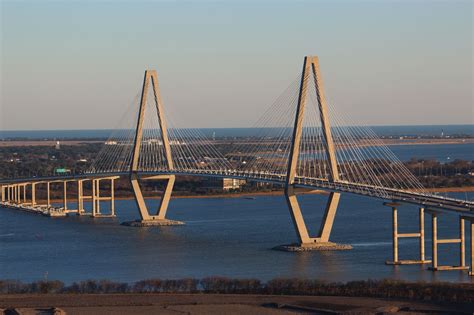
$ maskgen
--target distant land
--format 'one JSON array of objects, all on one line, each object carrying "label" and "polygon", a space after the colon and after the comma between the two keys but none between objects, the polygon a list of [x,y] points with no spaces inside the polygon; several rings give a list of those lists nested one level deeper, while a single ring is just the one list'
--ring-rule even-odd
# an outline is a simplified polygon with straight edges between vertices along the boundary
[{"label": "distant land", "polygon": [[[415,136],[428,137],[465,136],[474,137],[474,124],[466,125],[423,125],[389,126],[370,126],[379,137],[387,137],[391,136],[395,137],[406,136],[411,137]],[[86,130],[0,130],[0,140],[15,139],[28,139],[32,140],[55,139],[59,140],[64,139],[106,139],[115,131],[111,129],[90,129]],[[196,128],[204,135],[208,137],[215,135],[216,138],[229,137],[249,137],[259,134],[258,128]]]}]

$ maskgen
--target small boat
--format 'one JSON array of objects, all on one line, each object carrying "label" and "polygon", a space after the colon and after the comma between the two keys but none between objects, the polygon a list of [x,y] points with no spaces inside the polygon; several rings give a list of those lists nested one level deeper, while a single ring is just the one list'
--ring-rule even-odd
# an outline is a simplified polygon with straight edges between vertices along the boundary
[{"label": "small boat", "polygon": [[250,197],[244,197],[244,199],[251,200],[255,200],[256,198],[257,197],[253,197],[249,196]]}]

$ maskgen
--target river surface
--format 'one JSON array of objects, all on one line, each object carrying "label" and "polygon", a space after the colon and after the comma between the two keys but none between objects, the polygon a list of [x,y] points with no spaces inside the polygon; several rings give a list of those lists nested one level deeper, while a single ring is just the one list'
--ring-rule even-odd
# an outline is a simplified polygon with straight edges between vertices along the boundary
[{"label": "river surface", "polygon": [[[331,239],[336,242],[351,244],[354,250],[346,251],[293,253],[271,250],[273,246],[295,242],[295,234],[283,196],[260,196],[253,200],[242,198],[213,198],[173,199],[170,205],[169,218],[187,222],[184,226],[141,228],[121,226],[120,222],[137,218],[137,211],[133,200],[117,201],[118,217],[97,219],[85,217],[49,218],[8,209],[0,208],[0,277],[28,281],[42,279],[59,279],[67,283],[87,279],[107,279],[130,282],[147,278],[164,278],[203,277],[213,275],[244,278],[257,278],[265,280],[277,277],[317,278],[333,281],[390,278],[413,280],[470,281],[466,272],[456,271],[446,271],[434,273],[419,265],[394,267],[385,265],[384,261],[391,258],[391,211],[380,201],[347,194],[342,197]],[[315,234],[324,209],[325,195],[306,195],[299,198],[311,233]],[[399,228],[401,232],[415,232],[418,224],[416,207],[404,206],[399,210]],[[442,244],[439,250],[439,264],[457,264],[459,255],[458,244]],[[456,237],[458,225],[453,215],[443,215],[439,219],[439,237]],[[418,244],[417,239],[400,239],[400,259],[417,259]],[[427,258],[431,258],[430,241],[431,228],[428,214],[426,220],[426,244]],[[150,200],[149,205],[155,208],[158,200]],[[465,198],[466,194],[454,194],[458,197]],[[467,198],[474,198],[472,193]]]},{"label": "river surface", "polygon": [[428,160],[436,160],[442,163],[448,163],[457,159],[469,161],[474,161],[474,143],[464,143],[462,144],[442,144],[404,145],[395,145],[389,146],[390,150],[402,161],[407,161],[412,158]]}]

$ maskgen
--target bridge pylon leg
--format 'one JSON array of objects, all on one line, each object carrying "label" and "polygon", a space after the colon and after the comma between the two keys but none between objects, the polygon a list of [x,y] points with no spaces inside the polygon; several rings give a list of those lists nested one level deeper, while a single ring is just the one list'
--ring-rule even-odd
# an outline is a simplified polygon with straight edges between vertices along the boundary
[{"label": "bridge pylon leg", "polygon": [[163,175],[153,176],[142,178],[145,180],[157,179],[166,180],[166,185],[159,206],[155,215],[150,215],[140,187],[138,175],[132,174],[130,178],[131,183],[141,220],[122,223],[125,225],[138,227],[153,226],[176,225],[182,225],[184,222],[166,219],[166,215],[175,180],[175,175]]},{"label": "bridge pylon leg", "polygon": [[308,232],[301,209],[298,202],[296,192],[295,194],[294,186],[288,186],[285,190],[285,196],[290,212],[293,223],[296,231],[298,242],[297,244],[284,245],[278,246],[274,249],[289,251],[336,250],[343,250],[352,249],[352,246],[344,244],[337,244],[329,241],[329,239],[333,224],[340,197],[340,194],[335,192],[331,192],[327,202],[324,216],[321,223],[318,235],[315,237],[311,237]]},{"label": "bridge pylon leg", "polygon": [[302,213],[298,202],[297,197],[294,191],[294,186],[289,186],[285,191],[285,195],[288,206],[290,210],[291,217],[297,233],[298,240],[300,244],[309,244],[313,242],[309,235]]}]

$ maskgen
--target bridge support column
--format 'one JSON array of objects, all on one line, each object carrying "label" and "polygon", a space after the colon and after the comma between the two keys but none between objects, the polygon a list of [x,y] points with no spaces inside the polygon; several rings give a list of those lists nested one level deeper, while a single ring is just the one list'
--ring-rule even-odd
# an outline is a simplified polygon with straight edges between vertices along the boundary
[{"label": "bridge support column", "polygon": [[[97,179],[92,179],[91,186],[92,184],[92,192],[91,196],[92,200],[92,217],[95,217],[99,211],[100,214],[100,209],[97,209],[97,188],[98,184],[96,180]],[[99,205],[100,207],[100,202]]]},{"label": "bridge support column", "polygon": [[19,198],[19,202],[22,206],[26,200],[26,191],[25,186],[26,185],[23,184],[19,185],[19,193],[20,191]]},{"label": "bridge support column", "polygon": [[50,196],[50,182],[45,183],[47,184],[47,208],[49,209],[51,207]]},{"label": "bridge support column", "polygon": [[[384,203],[385,206],[391,207],[392,211],[392,237],[393,259],[392,261],[386,261],[387,265],[417,264],[424,264],[429,263],[432,261],[425,259],[424,229],[424,208],[419,207],[419,232],[415,233],[398,233],[398,212],[397,208],[400,204],[394,202],[392,203]],[[400,238],[419,238],[419,260],[399,260],[398,249],[399,245],[397,240]]]},{"label": "bridge support column", "polygon": [[67,211],[67,181],[64,181],[63,184],[63,207],[64,211]]},{"label": "bridge support column", "polygon": [[[23,200],[22,205],[26,206],[28,205],[32,205],[32,202],[29,202],[28,195],[28,186],[32,184],[31,182],[26,182],[24,183],[23,184]],[[31,195],[30,196],[31,198]]]},{"label": "bridge support column", "polygon": [[[437,232],[437,218],[439,213],[431,209],[426,211],[432,215],[432,265],[429,269],[433,271],[450,270],[467,270],[470,268],[465,265],[465,239],[464,218],[462,217],[459,218],[459,238],[453,239],[438,239]],[[453,243],[459,243],[460,252],[459,265],[450,266],[448,265],[438,265],[438,244],[451,244]]]},{"label": "bridge support column", "polygon": [[[91,179],[82,179],[77,181],[77,215],[88,215],[93,216],[94,212],[95,212],[94,203],[95,205],[94,196],[95,196],[94,189],[94,180],[93,178]],[[85,195],[84,190],[84,182],[90,180],[91,182],[91,194],[89,195]],[[91,212],[86,212],[86,210],[84,207],[84,202],[90,200],[91,200]]]},{"label": "bridge support column", "polygon": [[23,203],[25,204],[27,200],[27,192],[26,188],[27,184],[26,182],[23,186]]},{"label": "bridge support column", "polygon": [[111,184],[110,199],[110,207],[111,215],[114,216],[115,216],[115,191],[114,193],[115,187],[115,179],[112,178],[111,181],[110,186]]},{"label": "bridge support column", "polygon": [[469,218],[468,220],[470,227],[470,265],[469,274],[470,276],[474,276],[474,218]]},{"label": "bridge support column", "polygon": [[13,201],[16,205],[18,202],[18,186],[16,183],[13,187]]},{"label": "bridge support column", "polygon": [[31,201],[32,207],[35,207],[36,205],[36,183],[32,183],[31,186]]},{"label": "bridge support column", "polygon": [[139,159],[143,130],[143,124],[147,100],[148,89],[151,82],[154,95],[154,100],[157,112],[158,120],[160,127],[162,141],[168,170],[171,173],[174,168],[171,149],[168,137],[168,132],[166,122],[164,118],[162,104],[158,86],[158,80],[156,71],[152,70],[145,71],[138,119],[137,121],[136,134],[134,144],[132,161],[130,169],[130,180],[141,220],[122,223],[125,225],[141,227],[144,226],[167,225],[181,225],[183,222],[165,219],[168,206],[175,180],[175,175],[163,175],[147,177],[141,179],[163,179],[167,180],[166,186],[156,215],[150,215],[147,208],[139,183]]},{"label": "bridge support column", "polygon": [[78,180],[77,183],[77,206],[78,212],[77,210],[77,215],[81,215],[85,212],[84,209],[83,190],[83,180]]},{"label": "bridge support column", "polygon": [[[92,180],[92,217],[115,217],[115,202],[114,185],[114,181],[119,177],[112,177],[108,178],[98,178]],[[110,179],[110,196],[100,196],[100,181]],[[108,214],[101,213],[101,201],[110,201],[110,213]]]},{"label": "bridge support column", "polygon": [[[68,185],[68,182],[71,182],[71,180],[65,180],[61,183],[63,183],[63,210],[66,214],[73,213],[78,213],[78,210],[76,209],[69,209],[68,206],[68,193],[67,189]],[[74,181],[73,179],[72,181]]]},{"label": "bridge support column", "polygon": [[15,186],[15,203],[18,204],[19,204],[20,195],[20,191],[19,186],[17,183]]},{"label": "bridge support column", "polygon": [[19,184],[17,186],[17,193],[18,191],[17,199],[17,203],[20,205],[22,202],[22,186],[23,185]]},{"label": "bridge support column", "polygon": [[1,201],[2,203],[5,202],[5,186],[1,185],[3,186],[0,186],[1,190]]}]

